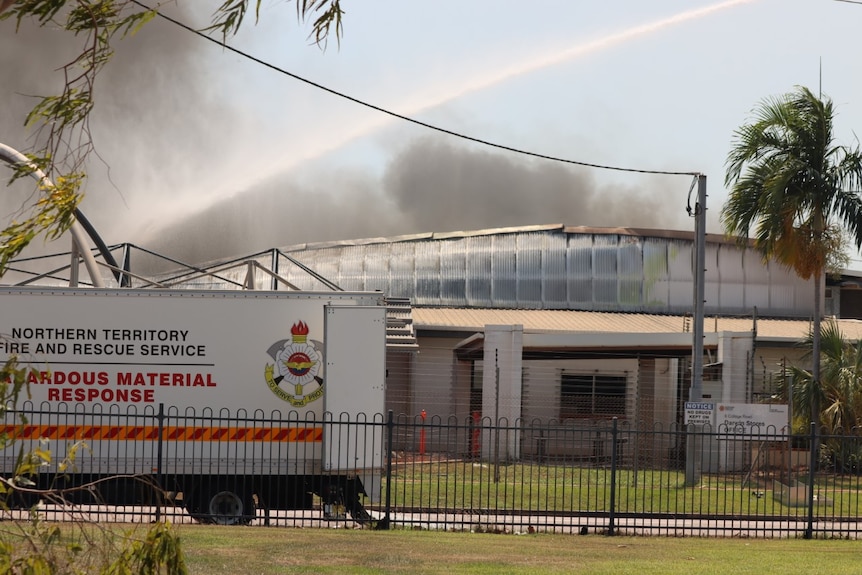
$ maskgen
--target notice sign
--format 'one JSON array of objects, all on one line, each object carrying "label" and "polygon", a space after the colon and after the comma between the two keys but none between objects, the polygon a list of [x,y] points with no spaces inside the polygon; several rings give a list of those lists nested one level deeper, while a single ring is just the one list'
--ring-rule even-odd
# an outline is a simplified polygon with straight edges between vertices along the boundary
[{"label": "notice sign", "polygon": [[685,402],[685,415],[684,424],[707,425],[714,425],[715,404],[710,402]]},{"label": "notice sign", "polygon": [[719,404],[715,422],[719,433],[726,437],[730,433],[734,439],[756,439],[761,440],[773,438],[777,436],[784,437],[788,436],[788,406],[776,404]]}]

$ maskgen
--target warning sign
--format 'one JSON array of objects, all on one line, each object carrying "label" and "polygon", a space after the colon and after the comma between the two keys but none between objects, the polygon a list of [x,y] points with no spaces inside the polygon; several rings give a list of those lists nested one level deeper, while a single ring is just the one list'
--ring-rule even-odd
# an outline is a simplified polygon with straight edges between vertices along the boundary
[{"label": "warning sign", "polygon": [[715,404],[710,402],[685,402],[685,415],[684,424],[707,425],[713,425],[715,416]]}]

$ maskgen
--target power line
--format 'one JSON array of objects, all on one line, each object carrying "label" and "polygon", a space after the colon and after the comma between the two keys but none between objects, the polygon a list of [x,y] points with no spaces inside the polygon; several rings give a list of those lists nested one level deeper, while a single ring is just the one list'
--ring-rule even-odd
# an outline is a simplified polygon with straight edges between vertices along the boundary
[{"label": "power line", "polygon": [[[496,143],[457,132],[418,120],[378,106],[320,84],[279,67],[213,38],[179,21],[164,14],[159,11],[158,16],[190,32],[242,57],[294,79],[338,97],[370,109],[419,126],[451,136],[501,150],[546,160],[593,168],[624,172],[645,174],[698,176],[702,173],[695,171],[674,171],[639,169],[593,163],[551,156]],[[153,10],[137,0],[130,0],[135,4],[147,10]]]}]

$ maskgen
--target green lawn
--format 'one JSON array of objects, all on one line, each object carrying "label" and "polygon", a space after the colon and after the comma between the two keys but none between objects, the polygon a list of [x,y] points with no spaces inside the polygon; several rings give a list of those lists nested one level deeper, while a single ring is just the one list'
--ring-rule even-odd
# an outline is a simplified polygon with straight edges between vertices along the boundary
[{"label": "green lawn", "polygon": [[231,528],[208,526],[184,525],[178,527],[190,572],[194,574],[228,573],[234,575],[289,573],[314,574],[428,574],[432,573],[499,574],[578,573],[618,575],[712,575],[726,573],[736,575],[784,575],[788,573],[858,573],[859,542],[844,540],[755,540],[643,537],[639,538],[540,534],[508,535],[420,531],[399,531],[381,532],[358,530],[268,528]]},{"label": "green lawn", "polygon": [[[599,468],[528,464],[501,465],[495,470],[493,465],[463,461],[418,463],[396,467],[392,477],[391,502],[394,507],[430,509],[547,511],[609,511],[611,500],[611,470]],[[620,470],[615,475],[615,508],[616,512],[700,514],[744,516],[805,516],[805,507],[784,505],[773,497],[772,479],[743,474],[703,475],[697,487],[686,486],[684,472],[672,470]],[[818,507],[818,514],[854,518],[862,514],[862,494],[859,477],[838,478],[822,474],[817,477],[815,493],[828,498],[830,505]]]}]

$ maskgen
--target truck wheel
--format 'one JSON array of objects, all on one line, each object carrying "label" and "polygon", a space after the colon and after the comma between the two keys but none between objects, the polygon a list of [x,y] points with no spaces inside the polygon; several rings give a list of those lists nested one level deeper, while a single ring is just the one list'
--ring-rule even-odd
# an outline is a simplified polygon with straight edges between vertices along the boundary
[{"label": "truck wheel", "polygon": [[209,498],[207,512],[213,523],[224,525],[245,525],[251,522],[255,516],[255,509],[253,499],[250,494],[243,496],[227,489],[214,494]]},{"label": "truck wheel", "polygon": [[237,493],[229,488],[214,485],[215,489],[208,489],[200,487],[192,493],[186,505],[187,510],[193,519],[204,524],[237,525],[246,525],[255,519],[256,512],[253,498],[250,492]]}]

